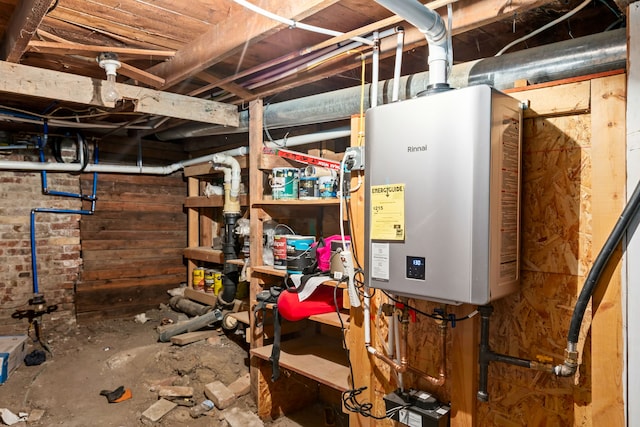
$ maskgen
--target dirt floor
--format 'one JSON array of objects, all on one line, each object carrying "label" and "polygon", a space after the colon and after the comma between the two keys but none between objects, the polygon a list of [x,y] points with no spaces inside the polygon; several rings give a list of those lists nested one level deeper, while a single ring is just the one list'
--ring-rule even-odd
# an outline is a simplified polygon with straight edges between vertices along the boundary
[{"label": "dirt floor", "polygon": [[[146,312],[147,322],[138,324],[134,319],[107,320],[85,325],[45,325],[43,334],[52,352],[44,363],[34,366],[21,365],[0,388],[0,408],[6,408],[16,414],[22,412],[34,415],[41,411],[43,415],[38,421],[20,422],[14,426],[117,427],[129,427],[145,425],[168,426],[227,426],[216,408],[205,416],[195,419],[190,416],[188,407],[178,406],[154,424],[142,420],[140,415],[158,399],[157,392],[153,391],[154,383],[175,376],[173,384],[193,387],[195,402],[204,400],[204,385],[217,380],[227,385],[248,372],[248,360],[247,347],[241,335],[222,335],[217,343],[202,341],[182,346],[158,342],[157,326],[162,319],[175,314],[171,309],[164,307]],[[270,427],[311,427],[327,425],[322,415],[323,407],[319,405],[274,421],[268,420],[263,424]],[[120,386],[132,389],[132,398],[119,403],[109,403],[100,390],[113,390]],[[250,393],[237,399],[232,406],[255,413],[255,403]],[[338,416],[336,427],[345,423]]]}]

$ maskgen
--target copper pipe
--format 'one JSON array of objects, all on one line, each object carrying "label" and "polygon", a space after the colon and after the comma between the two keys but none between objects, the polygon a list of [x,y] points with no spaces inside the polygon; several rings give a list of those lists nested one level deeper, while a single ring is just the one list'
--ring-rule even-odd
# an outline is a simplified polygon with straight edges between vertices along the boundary
[{"label": "copper pipe", "polygon": [[444,385],[446,378],[446,336],[447,324],[443,319],[439,325],[440,333],[440,337],[441,357],[438,376],[435,377],[421,371],[409,365],[407,357],[407,347],[408,325],[407,312],[405,311],[401,320],[402,324],[400,340],[399,359],[399,363],[391,359],[387,356],[376,350],[370,351],[378,358],[387,364],[398,373],[403,373],[410,371],[416,374],[433,385],[438,386]]}]

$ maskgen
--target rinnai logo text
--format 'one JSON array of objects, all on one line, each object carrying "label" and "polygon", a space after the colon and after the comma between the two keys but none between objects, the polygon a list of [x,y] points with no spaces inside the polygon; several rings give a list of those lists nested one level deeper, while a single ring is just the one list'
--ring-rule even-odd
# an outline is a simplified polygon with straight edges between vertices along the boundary
[{"label": "rinnai logo text", "polygon": [[427,144],[420,146],[409,146],[407,147],[407,151],[411,153],[412,152],[418,152],[427,151]]}]

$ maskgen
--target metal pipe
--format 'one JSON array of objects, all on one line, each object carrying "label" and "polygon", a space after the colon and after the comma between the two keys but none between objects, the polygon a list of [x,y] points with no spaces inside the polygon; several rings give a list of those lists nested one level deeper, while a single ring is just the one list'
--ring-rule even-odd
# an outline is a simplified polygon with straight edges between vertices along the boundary
[{"label": "metal pipe", "polygon": [[[438,386],[442,386],[446,380],[446,331],[447,327],[445,319],[439,324],[440,334],[440,363],[437,376],[432,376],[409,365],[407,354],[408,324],[409,324],[408,315],[408,310],[405,308],[402,312],[400,334],[399,340],[398,361],[392,359],[365,342],[366,347],[368,352],[389,365],[391,369],[400,374],[410,371],[419,376],[433,385]],[[369,323],[370,319],[366,319],[365,325]]]},{"label": "metal pipe", "polygon": [[419,31],[423,33],[427,39],[429,52],[428,60],[430,76],[429,77],[429,87],[435,89],[439,86],[442,87],[447,84],[447,74],[449,59],[447,39],[447,29],[442,19],[438,13],[426,7],[416,0],[376,0],[376,2],[383,6],[404,19],[416,27]]},{"label": "metal pipe", "polygon": [[[505,89],[513,86],[513,82],[519,79],[526,79],[532,84],[613,70],[626,68],[626,29],[621,29],[565,41],[502,55],[455,65],[452,68],[449,80],[450,86],[459,88],[473,85],[486,84],[499,89]],[[264,120],[271,129],[344,120],[359,112],[360,108],[360,92],[361,88],[358,86],[344,89],[272,104],[264,111]],[[242,111],[240,115],[240,122],[237,128],[203,124],[190,124],[155,134],[160,140],[173,140],[201,136],[219,135],[247,132],[249,123],[248,111]],[[400,99],[410,99],[426,89],[429,83],[429,72],[423,72],[401,77],[400,82]],[[384,99],[391,99],[390,84],[386,81],[381,81],[378,86]],[[369,90],[365,89],[365,105],[370,105]]]},{"label": "metal pipe", "polygon": [[481,333],[479,349],[479,378],[477,395],[477,399],[481,401],[487,402],[489,398],[488,393],[488,368],[490,362],[500,362],[522,367],[541,371],[549,373],[553,373],[554,368],[553,365],[493,352],[490,348],[489,341],[489,331],[490,317],[493,311],[493,307],[489,305],[477,307],[481,317]]}]

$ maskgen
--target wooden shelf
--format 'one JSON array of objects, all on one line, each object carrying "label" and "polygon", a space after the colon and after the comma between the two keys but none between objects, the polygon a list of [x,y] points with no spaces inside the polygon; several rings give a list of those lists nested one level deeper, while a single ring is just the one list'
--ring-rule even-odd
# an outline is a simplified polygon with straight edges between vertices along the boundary
[{"label": "wooden shelf", "polygon": [[[343,323],[346,328],[348,326],[350,319],[350,315],[346,313],[340,313],[340,318],[338,316],[336,312],[327,313],[309,316],[309,320],[320,323],[341,328]],[[342,321],[342,324],[339,322],[341,317]]]},{"label": "wooden shelf", "polygon": [[[285,277],[287,273],[285,270],[276,269],[270,266],[255,266],[251,267],[251,271],[257,273],[268,275],[281,277]],[[322,283],[325,286],[330,286],[337,287],[342,289],[346,289],[347,285],[346,283],[340,283],[335,280],[328,280]]]},{"label": "wooden shelf", "polygon": [[225,261],[225,263],[241,266],[244,266],[244,259],[233,259]]},{"label": "wooden shelf", "polygon": [[286,273],[286,270],[278,269],[276,269],[270,266],[254,266],[250,268],[252,272],[264,274],[274,276],[285,277]]},{"label": "wooden shelf", "polygon": [[328,198],[324,199],[304,200],[295,199],[280,200],[259,200],[251,204],[254,207],[282,206],[309,207],[335,206],[339,205],[341,199],[335,198]]},{"label": "wooden shelf", "polygon": [[210,247],[190,247],[184,249],[183,254],[185,257],[194,260],[213,263],[224,264],[224,256],[222,250],[215,250]]},{"label": "wooden shelf", "polygon": [[184,291],[184,297],[185,297],[197,302],[214,307],[217,304],[218,298],[215,294],[202,291],[195,290],[191,288],[185,288]]},{"label": "wooden shelf", "polygon": [[[294,339],[282,342],[279,363],[280,367],[291,370],[337,390],[345,391],[350,388],[348,382],[349,371],[347,355],[342,346],[340,340],[326,336],[319,337],[315,336],[306,338]],[[271,355],[272,345],[268,345],[250,350],[252,355],[268,361]]]}]

